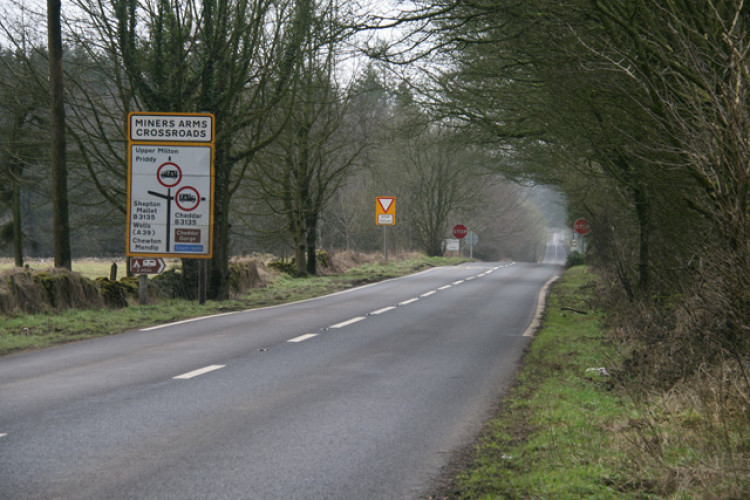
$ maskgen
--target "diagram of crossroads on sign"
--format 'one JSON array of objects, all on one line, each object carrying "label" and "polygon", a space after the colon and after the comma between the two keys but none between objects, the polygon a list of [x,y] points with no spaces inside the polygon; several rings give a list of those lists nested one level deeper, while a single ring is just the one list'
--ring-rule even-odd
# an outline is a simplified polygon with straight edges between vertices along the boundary
[{"label": "diagram of crossroads on sign", "polygon": [[157,145],[131,145],[131,164],[130,251],[134,253],[170,253],[199,255],[208,253],[211,221],[210,192],[211,186],[210,169],[205,168],[211,164],[211,148],[206,146],[185,146],[173,147]]}]

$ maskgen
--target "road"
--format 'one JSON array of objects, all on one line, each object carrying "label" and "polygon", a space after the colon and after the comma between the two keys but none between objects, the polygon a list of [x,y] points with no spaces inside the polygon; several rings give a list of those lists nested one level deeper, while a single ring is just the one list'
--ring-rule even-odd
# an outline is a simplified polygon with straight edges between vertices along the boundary
[{"label": "road", "polygon": [[503,263],[475,263],[429,271],[299,303],[198,319],[0,358],[0,499],[172,498],[285,499],[420,498],[455,451],[473,440],[505,385],[510,383],[530,337],[524,336],[537,311],[540,290],[560,269],[557,264]]}]

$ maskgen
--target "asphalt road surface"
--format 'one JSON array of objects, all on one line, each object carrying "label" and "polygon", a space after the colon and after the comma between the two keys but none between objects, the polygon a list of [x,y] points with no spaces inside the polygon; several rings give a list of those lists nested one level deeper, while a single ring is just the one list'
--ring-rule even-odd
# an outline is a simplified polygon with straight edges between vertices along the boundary
[{"label": "asphalt road surface", "polygon": [[440,268],[304,302],[193,320],[0,358],[0,499],[216,499],[387,499],[420,498],[453,453],[474,438],[513,375],[530,337],[524,335],[536,314],[541,288],[561,270],[557,264],[476,263]]}]

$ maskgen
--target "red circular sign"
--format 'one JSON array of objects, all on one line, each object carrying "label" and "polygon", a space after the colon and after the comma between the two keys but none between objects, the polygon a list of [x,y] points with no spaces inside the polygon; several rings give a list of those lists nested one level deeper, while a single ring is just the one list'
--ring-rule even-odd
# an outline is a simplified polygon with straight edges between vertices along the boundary
[{"label": "red circular sign", "polygon": [[575,232],[581,235],[584,235],[588,233],[590,229],[587,220],[584,218],[578,218],[574,223],[574,228]]},{"label": "red circular sign", "polygon": [[465,226],[461,224],[456,224],[452,229],[452,233],[454,237],[458,239],[462,239],[466,236],[468,231],[466,227]]},{"label": "red circular sign", "polygon": [[200,204],[201,199],[197,190],[191,186],[185,186],[177,191],[175,198],[175,202],[180,209],[184,211],[192,211]]},{"label": "red circular sign", "polygon": [[159,166],[157,170],[157,178],[160,184],[161,184],[165,187],[170,188],[179,184],[182,178],[182,173],[180,168],[177,164],[170,162],[166,162]]}]

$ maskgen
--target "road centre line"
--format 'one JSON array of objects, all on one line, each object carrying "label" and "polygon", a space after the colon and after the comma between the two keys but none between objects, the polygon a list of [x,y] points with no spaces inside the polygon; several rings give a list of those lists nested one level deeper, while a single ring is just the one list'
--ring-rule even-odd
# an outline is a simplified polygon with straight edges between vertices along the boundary
[{"label": "road centre line", "polygon": [[397,308],[394,306],[388,306],[369,313],[369,315],[378,315]]},{"label": "road centre line", "polygon": [[436,293],[436,290],[432,290],[430,291],[425,293],[421,295],[420,294],[420,298],[422,298],[427,297]]},{"label": "road centre line", "polygon": [[419,298],[413,298],[402,302],[398,303],[398,306],[404,306],[410,304],[419,300]]},{"label": "road centre line", "polygon": [[303,335],[287,340],[288,343],[296,343],[304,341],[317,336],[318,334],[314,333],[311,333]]},{"label": "road centre line", "polygon": [[346,321],[329,326],[329,328],[334,329],[336,329],[344,327],[366,319],[365,315],[360,317],[356,317]]},{"label": "road centre line", "polygon": [[173,377],[173,379],[182,379],[184,380],[199,376],[225,367],[227,365],[211,365],[202,368]]},{"label": "road centre line", "polygon": [[0,433],[0,438],[6,437],[7,435],[7,433]]},{"label": "road centre line", "polygon": [[436,290],[444,290],[452,287],[452,285],[446,285],[444,286],[440,287]]},{"label": "road centre line", "polygon": [[453,281],[452,285],[459,285],[463,283],[464,283],[465,280],[459,280],[454,282]]}]

